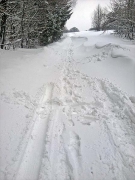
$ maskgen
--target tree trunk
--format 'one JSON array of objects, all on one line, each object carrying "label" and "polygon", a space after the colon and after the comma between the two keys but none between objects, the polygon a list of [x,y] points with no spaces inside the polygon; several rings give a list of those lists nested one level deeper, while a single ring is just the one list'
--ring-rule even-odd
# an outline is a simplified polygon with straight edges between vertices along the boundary
[{"label": "tree trunk", "polygon": [[3,16],[2,14],[1,27],[1,49],[5,48],[4,47],[5,40],[6,36],[6,24],[7,16],[5,10],[6,12],[7,5],[7,1],[9,0],[2,0],[0,3],[1,7],[2,6],[4,10]]},{"label": "tree trunk", "polygon": [[22,11],[21,24],[21,48],[25,47],[24,46],[24,22],[25,10],[25,6],[24,2],[25,4],[24,0],[23,0],[22,5]]}]

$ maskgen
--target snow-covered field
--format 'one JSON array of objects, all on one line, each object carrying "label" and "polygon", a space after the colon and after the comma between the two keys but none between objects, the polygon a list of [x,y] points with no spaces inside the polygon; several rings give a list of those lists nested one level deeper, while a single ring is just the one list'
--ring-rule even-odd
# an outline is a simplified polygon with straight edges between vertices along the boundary
[{"label": "snow-covered field", "polygon": [[84,32],[68,34],[60,41],[42,49],[32,50],[0,51],[0,180],[135,180],[135,52],[135,46],[132,42],[118,38],[109,32],[104,33],[102,32]]}]

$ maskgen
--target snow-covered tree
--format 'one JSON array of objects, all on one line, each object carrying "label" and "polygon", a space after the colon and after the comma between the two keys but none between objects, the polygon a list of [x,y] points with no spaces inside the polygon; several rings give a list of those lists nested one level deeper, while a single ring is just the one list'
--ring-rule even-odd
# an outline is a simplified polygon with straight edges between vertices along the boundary
[{"label": "snow-covered tree", "polygon": [[135,33],[135,1],[133,0],[111,0],[111,6],[110,11],[106,17],[105,27],[112,27],[110,28],[115,29],[116,33],[117,33],[121,36],[123,36],[130,39],[134,39]]},{"label": "snow-covered tree", "polygon": [[101,8],[101,7],[102,6],[98,5],[94,12],[92,19],[92,23],[93,29],[98,30],[106,30],[111,28],[115,30],[115,32],[121,36],[121,37],[125,37],[129,39],[134,39],[135,37],[135,1],[133,0],[111,0],[110,3],[110,7],[109,9],[105,8]]},{"label": "snow-covered tree", "polygon": [[22,48],[25,47],[29,48],[35,46],[37,45],[35,44],[42,45],[46,45],[53,42],[58,40],[61,36],[66,22],[70,17],[72,13],[72,8],[77,0],[40,0],[41,1],[33,0],[1,0],[0,3],[1,30],[0,32],[2,45],[1,48],[3,48],[5,42],[12,44],[19,40],[20,41],[20,45]]},{"label": "snow-covered tree", "polygon": [[79,29],[75,27],[74,27],[70,29],[69,32],[79,32]]},{"label": "snow-covered tree", "polygon": [[64,1],[58,0],[48,0],[48,4],[49,4],[47,9],[46,18],[47,24],[46,22],[46,27],[44,28],[40,37],[40,40],[41,44],[45,45],[52,42],[57,41],[61,36],[63,32],[63,29],[67,20],[69,19],[72,13],[70,12],[72,11],[71,6],[71,2],[70,2],[67,0],[62,0]]}]

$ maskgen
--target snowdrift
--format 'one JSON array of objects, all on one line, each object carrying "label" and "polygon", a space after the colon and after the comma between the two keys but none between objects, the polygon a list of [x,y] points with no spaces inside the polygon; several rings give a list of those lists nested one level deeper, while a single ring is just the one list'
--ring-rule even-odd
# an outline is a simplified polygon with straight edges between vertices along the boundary
[{"label": "snowdrift", "polygon": [[65,38],[58,42],[41,49],[33,50],[0,51],[0,150],[0,180],[84,180],[109,180],[134,180],[135,174],[135,79],[134,45],[130,42],[119,39],[107,33],[95,32],[79,32],[81,33],[70,34]]}]

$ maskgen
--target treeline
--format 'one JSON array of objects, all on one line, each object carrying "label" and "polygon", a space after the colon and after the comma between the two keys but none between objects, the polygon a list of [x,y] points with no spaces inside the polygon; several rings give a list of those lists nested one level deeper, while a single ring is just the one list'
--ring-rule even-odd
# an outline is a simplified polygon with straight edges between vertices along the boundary
[{"label": "treeline", "polygon": [[92,27],[93,29],[98,31],[101,30],[114,29],[116,33],[120,35],[121,37],[125,37],[132,40],[133,39],[135,39],[135,1],[133,0],[111,0],[110,2],[110,6],[107,8],[102,8],[99,4],[97,7],[94,12],[92,19]]},{"label": "treeline", "polygon": [[8,46],[13,45],[13,47],[18,44],[21,48],[30,48],[35,47],[39,45],[46,45],[53,42],[58,40],[61,36],[66,22],[70,17],[72,13],[72,8],[75,3],[75,0],[0,0],[0,43],[1,49],[5,48],[8,44]]},{"label": "treeline", "polygon": [[67,27],[64,27],[64,28],[63,32],[66,33],[75,32],[79,32],[79,29],[75,27],[72,28],[68,30]]}]

